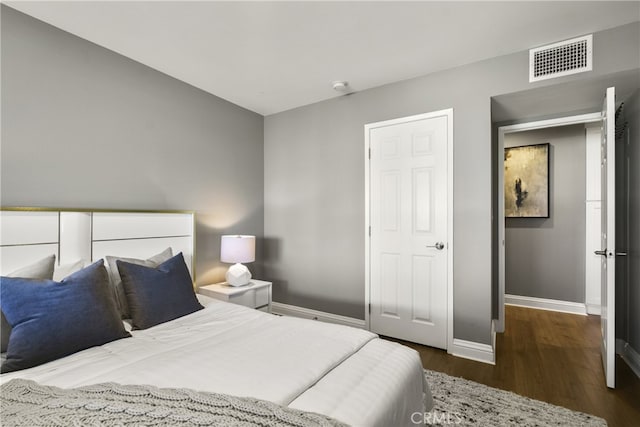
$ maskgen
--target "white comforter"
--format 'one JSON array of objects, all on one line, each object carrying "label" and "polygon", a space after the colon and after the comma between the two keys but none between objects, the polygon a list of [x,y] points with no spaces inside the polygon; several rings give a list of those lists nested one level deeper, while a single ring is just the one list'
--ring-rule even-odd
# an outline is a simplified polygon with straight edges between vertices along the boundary
[{"label": "white comforter", "polygon": [[[190,315],[146,330],[132,332],[133,338],[123,339],[84,351],[34,368],[2,375],[0,381],[4,382],[17,377],[66,388],[102,382],[116,382],[126,384],[148,384],[160,387],[175,387],[253,397],[329,415],[351,424],[368,425],[389,423],[388,415],[377,412],[390,412],[383,407],[367,409],[373,401],[358,391],[358,396],[347,397],[350,391],[364,381],[388,352],[400,352],[393,356],[403,363],[416,365],[413,351],[393,343],[384,342],[368,331],[289,317],[274,316],[239,306],[203,298],[206,308]],[[419,377],[406,379],[393,384],[379,384],[390,380],[389,373],[372,376],[373,383],[365,389],[375,396],[383,392],[378,387],[390,387],[384,399],[408,408],[390,408],[392,413],[402,412],[402,424],[409,424],[409,411],[422,410],[422,393],[424,385]],[[421,367],[400,367],[394,375],[420,375]],[[356,354],[367,345],[367,350]]]}]

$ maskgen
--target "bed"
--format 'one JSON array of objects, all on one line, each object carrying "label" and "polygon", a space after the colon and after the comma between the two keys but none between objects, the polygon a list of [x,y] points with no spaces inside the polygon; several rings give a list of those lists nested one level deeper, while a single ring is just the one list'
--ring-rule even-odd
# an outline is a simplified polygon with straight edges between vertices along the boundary
[{"label": "bed", "polygon": [[[125,320],[126,329],[132,337],[113,340],[37,366],[2,374],[0,380],[3,386],[15,379],[34,381],[39,385],[71,389],[106,383],[147,385],[160,388],[183,389],[263,400],[289,409],[320,414],[349,425],[362,426],[390,426],[413,425],[411,415],[431,409],[431,397],[425,381],[419,356],[414,350],[379,338],[370,331],[290,317],[277,316],[197,295],[197,300],[204,308],[184,316],[141,330],[132,330],[130,322]],[[0,226],[0,264],[3,275],[52,252],[57,255],[57,266],[61,268],[81,260],[93,262],[109,255],[146,258],[168,247],[181,254],[192,278],[194,274],[194,216],[189,212],[41,211],[40,210],[2,210]]]}]

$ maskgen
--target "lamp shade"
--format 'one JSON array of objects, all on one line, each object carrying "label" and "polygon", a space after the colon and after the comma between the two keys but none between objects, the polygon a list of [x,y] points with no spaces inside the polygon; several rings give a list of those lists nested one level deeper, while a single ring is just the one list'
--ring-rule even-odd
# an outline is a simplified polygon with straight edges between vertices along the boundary
[{"label": "lamp shade", "polygon": [[255,261],[255,236],[241,235],[223,235],[221,238],[221,261],[227,263],[246,263]]}]

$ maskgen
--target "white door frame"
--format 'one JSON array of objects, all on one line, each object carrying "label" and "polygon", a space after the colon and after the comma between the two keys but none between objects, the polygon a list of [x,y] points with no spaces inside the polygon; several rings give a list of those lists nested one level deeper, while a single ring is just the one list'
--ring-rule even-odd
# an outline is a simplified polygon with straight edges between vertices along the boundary
[{"label": "white door frame", "polygon": [[531,122],[512,125],[504,126],[498,128],[498,148],[497,152],[498,160],[498,170],[497,191],[498,203],[496,215],[498,222],[498,234],[497,238],[498,254],[498,317],[495,323],[495,328],[496,332],[504,332],[505,328],[504,302],[505,298],[505,228],[504,201],[504,138],[506,134],[525,131],[578,124],[583,124],[601,121],[603,115],[599,112]]},{"label": "white door frame", "polygon": [[365,240],[365,328],[370,331],[370,311],[371,307],[370,300],[370,223],[370,140],[369,135],[370,129],[382,126],[394,125],[443,116],[447,116],[447,234],[446,238],[448,243],[447,260],[447,349],[449,353],[453,347],[453,270],[454,253],[453,216],[453,121],[453,108],[390,120],[366,124],[364,129],[365,137],[364,151],[365,165],[365,226],[364,230]]},{"label": "white door frame", "polygon": [[585,304],[586,314],[601,315],[601,258],[594,252],[601,249],[601,218],[602,214],[601,189],[601,153],[602,123],[595,122],[585,126],[586,130],[585,134],[587,147],[586,166],[587,177],[586,188],[587,193],[585,218],[586,224],[585,277]]}]

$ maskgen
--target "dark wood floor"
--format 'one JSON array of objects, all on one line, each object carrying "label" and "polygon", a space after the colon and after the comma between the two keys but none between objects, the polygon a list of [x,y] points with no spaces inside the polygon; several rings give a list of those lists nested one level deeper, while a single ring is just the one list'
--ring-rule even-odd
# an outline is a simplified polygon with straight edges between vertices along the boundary
[{"label": "dark wood floor", "polygon": [[627,427],[640,426],[640,381],[619,357],[616,362],[617,387],[614,391],[606,387],[600,357],[599,316],[584,316],[510,306],[506,306],[506,330],[504,334],[497,334],[496,366],[451,356],[444,351],[416,344],[396,340],[419,351],[425,368],[464,378],[571,409],[592,414],[606,419],[610,427]]}]

